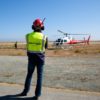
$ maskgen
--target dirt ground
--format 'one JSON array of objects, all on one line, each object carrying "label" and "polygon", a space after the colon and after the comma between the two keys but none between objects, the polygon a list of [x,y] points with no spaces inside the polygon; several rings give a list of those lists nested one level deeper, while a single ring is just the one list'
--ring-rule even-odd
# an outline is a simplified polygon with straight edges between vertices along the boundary
[{"label": "dirt ground", "polygon": [[[51,45],[53,44],[49,43],[48,51],[47,49],[46,51],[46,56],[67,56],[82,55],[90,55],[88,56],[93,55],[100,54],[100,42],[91,42],[89,45],[81,44],[72,45],[67,47],[67,49],[57,48]],[[8,43],[10,42],[6,43],[2,42],[4,43],[0,43],[0,55],[4,55],[19,56],[26,56],[26,44],[24,43],[18,43],[17,49],[15,49],[14,44],[15,43]]]},{"label": "dirt ground", "polygon": [[[75,91],[66,89],[58,89],[43,87],[42,90],[42,94],[40,98],[38,99],[41,100],[100,100],[100,93],[96,92],[79,91]],[[32,98],[34,94],[35,87],[32,87],[27,96],[23,96],[19,97],[13,96],[21,92],[22,91],[22,87],[24,86],[17,84],[10,84],[0,83],[0,100],[35,100]]]},{"label": "dirt ground", "polygon": [[[73,48],[66,50],[55,48],[50,45],[49,46],[48,50],[46,50],[46,62],[44,72],[44,77],[43,86],[47,87],[56,88],[61,88],[66,89],[64,88],[79,90],[91,91],[100,92],[100,44],[92,43],[94,44],[86,45],[74,45]],[[18,44],[18,49],[14,49],[14,47],[10,45],[9,49],[8,47],[4,45],[0,50],[0,82],[13,84],[11,83],[20,84],[24,84],[25,78],[27,71],[27,62],[26,49],[22,46],[24,45],[20,46]],[[33,84],[34,86],[36,82],[36,71],[35,73],[32,85]]]}]

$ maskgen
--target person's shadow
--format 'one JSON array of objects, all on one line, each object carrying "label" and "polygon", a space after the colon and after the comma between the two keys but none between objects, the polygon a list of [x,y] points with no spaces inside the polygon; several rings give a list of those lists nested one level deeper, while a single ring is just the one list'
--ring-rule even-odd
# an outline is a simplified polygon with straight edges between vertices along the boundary
[{"label": "person's shadow", "polygon": [[19,97],[15,95],[3,95],[5,96],[0,96],[0,100],[37,100],[33,97],[22,97],[24,98],[20,97]]}]

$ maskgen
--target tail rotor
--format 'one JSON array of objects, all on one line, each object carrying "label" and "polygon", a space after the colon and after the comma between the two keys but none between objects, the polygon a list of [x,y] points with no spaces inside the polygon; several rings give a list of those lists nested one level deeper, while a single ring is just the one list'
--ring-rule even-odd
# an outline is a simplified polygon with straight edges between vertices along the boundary
[{"label": "tail rotor", "polygon": [[90,34],[86,42],[89,46],[89,44],[91,35],[90,37]]}]

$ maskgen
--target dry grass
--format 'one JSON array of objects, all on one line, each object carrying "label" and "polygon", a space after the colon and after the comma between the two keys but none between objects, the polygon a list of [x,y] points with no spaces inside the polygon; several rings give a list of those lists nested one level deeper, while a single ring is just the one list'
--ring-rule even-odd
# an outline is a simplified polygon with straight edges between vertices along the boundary
[{"label": "dry grass", "polygon": [[[46,56],[60,56],[75,55],[87,55],[96,54],[100,54],[100,43],[93,43],[89,45],[84,45],[80,44],[76,45],[73,45],[73,48],[66,50],[61,49],[57,48],[58,49],[51,47],[53,46],[49,44],[49,48],[50,49],[46,50]],[[0,43],[0,55],[4,55],[19,56],[25,56],[26,54],[26,45],[23,43],[18,43],[18,49],[15,49],[14,44],[15,43]]]}]

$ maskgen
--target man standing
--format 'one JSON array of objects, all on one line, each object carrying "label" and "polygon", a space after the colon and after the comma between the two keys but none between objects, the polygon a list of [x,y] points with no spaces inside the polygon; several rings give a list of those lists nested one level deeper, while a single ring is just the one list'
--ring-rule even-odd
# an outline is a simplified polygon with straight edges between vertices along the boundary
[{"label": "man standing", "polygon": [[35,92],[35,96],[33,97],[35,100],[39,100],[38,99],[41,94],[42,85],[43,73],[43,68],[45,61],[45,49],[46,49],[48,45],[48,41],[47,37],[43,34],[42,35],[41,31],[44,30],[43,20],[42,22],[40,19],[36,19],[33,23],[32,28],[33,30],[34,31],[26,35],[27,48],[28,64],[28,69],[26,78],[23,92],[17,96],[26,96],[30,88],[31,78],[32,80],[32,75],[36,66],[37,70],[37,82]]}]

